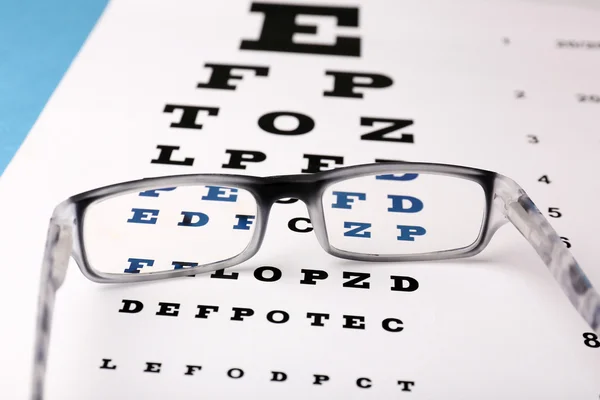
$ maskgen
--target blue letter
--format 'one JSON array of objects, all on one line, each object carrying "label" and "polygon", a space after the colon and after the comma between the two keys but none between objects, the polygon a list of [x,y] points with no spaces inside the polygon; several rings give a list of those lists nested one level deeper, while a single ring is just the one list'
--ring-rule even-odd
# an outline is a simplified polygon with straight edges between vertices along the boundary
[{"label": "blue letter", "polygon": [[238,219],[238,220],[237,224],[233,226],[233,229],[244,230],[249,230],[253,220],[255,219],[255,216],[251,215],[237,215],[234,217]]},{"label": "blue letter", "polygon": [[356,237],[371,238],[371,232],[365,230],[371,227],[372,223],[352,222],[344,222],[344,228],[351,229],[345,232],[344,231],[344,236],[352,237]]},{"label": "blue letter", "polygon": [[[415,213],[421,211],[423,208],[423,202],[415,197],[407,196],[392,195],[388,195],[388,199],[392,199],[392,207],[388,208],[388,211],[392,212],[396,212]],[[403,205],[403,201],[406,200],[409,202],[409,207],[404,209]]]},{"label": "blue letter", "polygon": [[[190,226],[197,227],[205,225],[208,223],[209,219],[208,215],[200,212],[184,211],[180,212],[184,216],[182,221],[178,223],[178,226]],[[198,220],[196,222],[192,222],[194,217],[198,217]]]},{"label": "blue letter", "polygon": [[143,268],[145,266],[151,267],[154,263],[154,260],[148,259],[129,258],[127,262],[130,262],[130,266],[126,269],[123,271],[126,273],[140,273],[139,269]]},{"label": "blue letter", "polygon": [[356,197],[360,200],[366,200],[366,193],[348,192],[343,192],[335,191],[331,193],[337,197],[336,202],[332,204],[332,208],[351,209],[352,207],[350,204],[354,202],[352,197]]},{"label": "blue letter", "polygon": [[156,216],[159,214],[159,210],[151,209],[145,209],[131,208],[134,214],[131,218],[126,221],[129,223],[156,224],[157,218]]},{"label": "blue letter", "polygon": [[158,191],[171,191],[176,189],[176,187],[169,187],[171,188],[166,188],[151,190],[146,191],[142,192],[139,193],[139,196],[152,197],[159,197],[159,195]]},{"label": "blue letter", "polygon": [[198,266],[198,263],[191,262],[177,261],[173,261],[172,264],[174,267],[173,269],[175,270],[182,269],[185,267],[194,267]]},{"label": "blue letter", "polygon": [[415,173],[405,173],[407,174],[398,175],[390,174],[380,175],[376,175],[376,179],[379,180],[388,180],[403,181],[407,181],[416,179],[419,175]]},{"label": "blue letter", "polygon": [[411,226],[397,225],[397,227],[400,231],[400,236],[397,236],[397,240],[412,241],[416,240],[411,236],[423,236],[426,232],[425,228],[418,226]]},{"label": "blue letter", "polygon": [[233,194],[238,192],[238,189],[234,188],[230,188],[218,186],[212,186],[208,185],[205,187],[209,188],[207,195],[203,196],[201,200],[209,200],[231,202],[235,202],[237,199],[237,195]]}]

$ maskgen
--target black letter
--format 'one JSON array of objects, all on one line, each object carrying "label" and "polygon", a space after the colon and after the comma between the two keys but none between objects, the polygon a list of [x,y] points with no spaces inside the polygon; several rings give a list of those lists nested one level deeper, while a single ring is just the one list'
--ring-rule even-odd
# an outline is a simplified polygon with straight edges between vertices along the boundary
[{"label": "black letter", "polygon": [[[325,91],[323,96],[330,97],[363,98],[363,93],[355,92],[353,88],[360,87],[381,88],[390,87],[393,83],[392,79],[384,75],[367,73],[346,72],[334,71],[326,71],[326,75],[330,75],[334,76],[334,87],[332,91]],[[355,81],[355,78],[367,78],[370,82],[359,81]]]},{"label": "black letter", "polygon": [[[280,279],[282,275],[282,273],[278,268],[270,266],[264,266],[257,268],[254,272],[254,277],[258,280],[264,282],[271,282],[276,281]],[[271,271],[271,277],[268,278],[264,276],[264,271]]]},{"label": "black letter", "polygon": [[310,6],[283,4],[262,3],[256,2],[251,5],[250,11],[264,13],[264,20],[262,30],[258,40],[243,40],[239,49],[244,50],[255,50],[287,52],[351,56],[360,57],[360,38],[354,37],[337,36],[335,44],[330,45],[307,43],[296,43],[292,40],[295,34],[299,33],[308,34],[317,34],[317,27],[313,25],[296,25],[296,19],[299,14],[309,15],[336,16],[338,26],[347,27],[358,27],[358,8]]},{"label": "black letter", "polygon": [[[302,233],[307,233],[312,231],[313,230],[312,226],[310,226],[311,222],[309,218],[301,217],[291,219],[288,223],[288,228],[293,231],[295,232]],[[299,221],[303,221],[307,223],[309,225],[303,229],[298,228],[297,225]]]},{"label": "black letter", "polygon": [[[246,169],[246,165],[241,164],[243,161],[248,162],[261,162],[266,159],[266,155],[264,153],[257,151],[231,150],[226,150],[226,153],[231,155],[228,163],[222,165],[222,168],[241,169]],[[245,155],[250,156],[245,158]]]},{"label": "black letter", "polygon": [[147,372],[160,373],[160,371],[161,363],[147,362],[147,368],[142,372]]},{"label": "black letter", "polygon": [[256,76],[268,76],[269,67],[252,66],[242,65],[226,64],[206,63],[204,67],[212,68],[212,73],[208,83],[198,83],[197,88],[223,89],[226,90],[235,90],[236,86],[228,84],[230,79],[240,80],[244,77],[241,75],[232,75],[232,69],[249,70],[254,71]]},{"label": "black letter", "polygon": [[[419,284],[417,280],[413,278],[405,276],[389,276],[395,282],[391,288],[392,291],[412,292],[417,290],[419,288]],[[404,281],[408,284],[405,286]]]},{"label": "black letter", "polygon": [[115,365],[109,366],[109,365],[112,360],[113,359],[102,359],[103,363],[100,367],[100,369],[108,369],[113,370],[117,368],[117,366]]},{"label": "black letter", "polygon": [[[315,126],[314,120],[307,115],[291,112],[273,112],[264,115],[259,118],[258,123],[259,127],[265,131],[270,133],[284,135],[301,135],[309,132],[313,130]],[[297,121],[297,125],[295,129],[285,130],[278,129],[275,125],[275,120],[281,116],[289,116],[295,118]]]},{"label": "black letter", "polygon": [[363,316],[342,315],[345,320],[345,324],[344,322],[343,328],[360,329],[365,329],[365,323],[364,325],[365,317]]},{"label": "black letter", "polygon": [[[404,329],[402,326],[403,322],[399,319],[393,318],[387,318],[382,321],[382,326],[384,330],[391,332],[399,332],[403,330]],[[391,322],[395,322],[398,326],[397,325],[394,329],[390,325]]]},{"label": "black letter", "polygon": [[123,306],[119,311],[119,312],[126,313],[136,313],[140,312],[143,308],[143,304],[141,301],[133,300],[128,300],[124,299],[122,300]]},{"label": "black letter", "polygon": [[351,279],[347,282],[343,283],[343,287],[360,288],[370,288],[370,282],[362,282],[370,277],[370,273],[353,272],[343,271],[343,279]]},{"label": "black letter", "polygon": [[384,128],[361,135],[361,140],[386,141],[409,143],[414,143],[414,135],[409,133],[401,133],[399,137],[387,137],[386,134],[396,131],[409,126],[413,125],[413,120],[392,119],[365,117],[361,117],[361,126],[372,126],[377,122],[390,123],[392,124]]},{"label": "black letter", "polygon": [[197,307],[199,311],[198,312],[195,317],[196,318],[201,318],[205,319],[207,318],[210,311],[218,312],[219,308],[218,306],[202,305],[198,305]]},{"label": "black letter", "polygon": [[186,373],[183,375],[194,375],[194,371],[199,370],[201,370],[202,367],[201,366],[191,365],[186,365],[187,369]]},{"label": "black letter", "polygon": [[169,316],[178,316],[178,311],[180,304],[176,303],[159,302],[160,309],[157,313],[156,311],[156,315]]},{"label": "black letter", "polygon": [[315,381],[312,383],[315,385],[321,385],[322,383],[322,382],[330,380],[329,379],[329,377],[325,375],[316,375],[315,373],[314,378],[315,376]]},{"label": "black letter", "polygon": [[396,382],[398,383],[396,384],[401,385],[403,386],[402,391],[406,391],[411,392],[411,391],[410,387],[415,385],[415,382],[409,381],[400,381],[400,380]]},{"label": "black letter", "polygon": [[271,380],[271,381],[275,381],[280,382],[285,381],[287,378],[287,374],[283,373],[285,372],[272,371],[273,376]]},{"label": "black letter", "polygon": [[219,269],[221,270],[217,270],[209,276],[212,278],[226,279],[230,279],[237,280],[239,273],[235,272],[233,272],[230,274],[225,274],[225,269]]},{"label": "black letter", "polygon": [[301,269],[301,273],[305,274],[304,275],[304,277],[300,282],[300,284],[316,285],[316,280],[323,280],[327,278],[328,277],[328,273],[326,271],[320,270],[305,269]]},{"label": "black letter", "polygon": [[[237,379],[242,377],[244,374],[243,370],[242,370],[238,368],[232,368],[234,369],[230,369],[227,373],[227,375],[231,378]],[[238,376],[234,376],[234,372],[234,371],[237,371],[236,375]]]},{"label": "black letter", "polygon": [[178,165],[192,166],[195,158],[186,158],[182,161],[172,160],[171,158],[174,150],[179,150],[180,146],[156,145],[160,152],[159,156],[155,159],[151,160],[151,163],[159,164]]},{"label": "black letter", "polygon": [[315,319],[311,322],[311,326],[324,326],[323,319],[327,320],[328,318],[329,320],[329,314],[317,313],[308,312],[307,314],[307,318],[315,317],[313,318]]},{"label": "black letter", "polygon": [[304,158],[308,159],[308,164],[306,169],[301,170],[301,172],[306,173],[314,173],[319,172],[325,170],[321,167],[330,167],[330,163],[324,163],[321,161],[328,160],[333,161],[334,164],[341,165],[343,164],[343,157],[339,156],[316,155],[310,154],[305,154]]},{"label": "black letter", "polygon": [[[371,385],[371,380],[368,378],[359,378],[356,383],[358,384],[356,385],[362,388],[369,388],[373,385]],[[365,385],[364,383],[366,380],[367,384]]]},{"label": "black letter", "polygon": [[245,308],[231,307],[234,312],[234,316],[230,318],[231,320],[236,321],[243,321],[243,317],[246,316],[252,316],[254,313],[253,309]]},{"label": "black letter", "polygon": [[202,129],[202,125],[196,123],[199,111],[207,111],[209,116],[217,116],[219,109],[214,107],[193,106],[183,105],[177,105],[167,104],[164,109],[164,113],[172,113],[174,110],[179,109],[183,110],[181,117],[179,122],[175,122],[171,123],[170,127],[174,127],[192,129]]},{"label": "black letter", "polygon": [[[289,319],[289,315],[287,312],[280,310],[273,310],[268,313],[266,317],[268,321],[274,323],[279,324],[287,322]],[[274,317],[276,313],[281,314],[281,320],[275,320],[275,318]]]}]

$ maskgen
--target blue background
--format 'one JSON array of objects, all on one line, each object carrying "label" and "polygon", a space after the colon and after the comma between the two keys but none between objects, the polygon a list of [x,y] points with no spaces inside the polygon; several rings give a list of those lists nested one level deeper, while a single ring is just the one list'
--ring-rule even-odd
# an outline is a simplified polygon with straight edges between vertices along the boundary
[{"label": "blue background", "polygon": [[109,0],[0,0],[0,173],[3,172],[36,120],[48,99],[58,84],[106,6]]}]

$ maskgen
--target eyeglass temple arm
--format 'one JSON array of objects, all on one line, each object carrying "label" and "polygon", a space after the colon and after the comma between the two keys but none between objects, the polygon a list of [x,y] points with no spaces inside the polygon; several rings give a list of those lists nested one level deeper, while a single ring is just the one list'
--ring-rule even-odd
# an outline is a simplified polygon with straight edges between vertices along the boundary
[{"label": "eyeglass temple arm", "polygon": [[72,224],[61,220],[57,215],[59,211],[55,211],[54,215],[50,221],[43,259],[40,282],[35,340],[33,374],[33,380],[31,390],[31,400],[43,400],[44,387],[52,317],[56,292],[63,282],[65,278],[73,243]]},{"label": "eyeglass temple arm", "polygon": [[495,197],[501,197],[504,203],[504,212],[506,216],[529,242],[540,256],[572,304],[589,325],[595,333],[600,334],[600,294],[596,291],[583,271],[571,253],[564,244],[559,236],[522,188],[512,180],[499,174],[496,180]]}]

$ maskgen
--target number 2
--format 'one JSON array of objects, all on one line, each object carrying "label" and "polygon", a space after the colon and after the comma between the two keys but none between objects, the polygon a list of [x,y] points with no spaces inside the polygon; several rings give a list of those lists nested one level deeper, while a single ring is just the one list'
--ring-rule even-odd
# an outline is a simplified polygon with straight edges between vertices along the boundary
[{"label": "number 2", "polygon": [[539,143],[539,140],[537,136],[535,135],[528,135],[526,136],[530,139],[529,140],[528,142],[534,144]]}]

